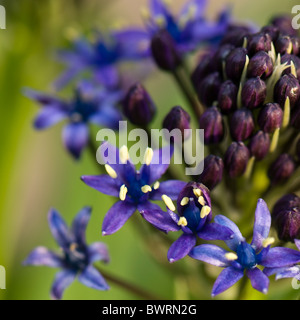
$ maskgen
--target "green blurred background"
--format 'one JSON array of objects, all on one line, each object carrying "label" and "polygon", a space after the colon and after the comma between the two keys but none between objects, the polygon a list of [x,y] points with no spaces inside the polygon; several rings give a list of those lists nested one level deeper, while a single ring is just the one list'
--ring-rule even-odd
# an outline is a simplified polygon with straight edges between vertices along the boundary
[{"label": "green blurred background", "polygon": [[[101,237],[101,224],[104,215],[113,203],[113,199],[104,196],[83,184],[78,177],[88,174],[97,174],[97,168],[94,160],[87,151],[79,163],[75,162],[64,150],[61,141],[61,132],[62,124],[41,132],[36,132],[32,126],[32,121],[38,109],[36,105],[21,94],[22,88],[27,87],[49,92],[51,82],[59,75],[63,67],[54,58],[55,50],[66,45],[68,30],[72,29],[84,31],[94,27],[107,28],[122,24],[129,25],[141,25],[140,7],[147,4],[147,0],[42,0],[9,0],[0,2],[6,8],[7,22],[7,30],[0,30],[0,130],[1,136],[0,179],[0,265],[5,266],[7,274],[6,290],[0,290],[0,299],[49,299],[49,292],[56,270],[45,267],[23,267],[21,263],[35,246],[43,245],[56,250],[56,245],[50,233],[47,222],[47,212],[52,207],[56,208],[69,224],[76,213],[85,205],[93,206],[92,218],[87,231],[88,242],[103,241],[109,246],[111,261],[104,269],[121,278],[169,299],[183,299],[188,298],[209,299],[212,281],[198,279],[192,283],[184,274],[176,276],[166,268],[159,265],[147,252],[133,221],[128,221],[124,228],[112,236]],[[266,23],[272,15],[280,13],[289,13],[297,1],[252,0],[220,1],[208,1],[207,15],[212,18],[227,4],[232,4],[233,15],[236,20],[251,21],[259,25]],[[145,84],[158,106],[163,108],[156,119],[158,125],[163,117],[173,105],[184,103],[172,81],[164,74],[159,73],[146,80]],[[137,299],[137,297],[112,284],[109,292],[100,292],[86,287],[75,281],[65,292],[64,299]],[[263,295],[250,288],[247,293],[246,299],[288,299],[297,297],[300,293],[292,289],[290,280],[284,280],[279,283],[272,281],[268,296]],[[217,299],[232,299],[237,288],[233,287]],[[190,264],[195,269],[204,267],[191,261],[179,261],[176,265]],[[181,0],[173,1],[175,13],[185,1]],[[220,270],[209,268],[207,271],[213,279]],[[164,93],[166,85],[170,91],[167,97]],[[192,297],[186,293],[188,288],[192,289]],[[178,270],[174,263],[170,271]]]}]

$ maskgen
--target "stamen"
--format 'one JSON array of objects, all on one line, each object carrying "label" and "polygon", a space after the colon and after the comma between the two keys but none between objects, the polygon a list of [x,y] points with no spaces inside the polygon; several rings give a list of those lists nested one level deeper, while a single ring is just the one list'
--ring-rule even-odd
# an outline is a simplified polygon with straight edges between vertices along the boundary
[{"label": "stamen", "polygon": [[160,182],[158,181],[156,181],[153,186],[154,190],[157,190],[159,188],[160,184]]},{"label": "stamen", "polygon": [[157,15],[154,19],[154,20],[159,27],[161,28],[165,27],[166,23],[165,17],[162,15]]},{"label": "stamen", "polygon": [[185,217],[180,217],[180,218],[177,224],[179,226],[187,226],[188,222],[187,224],[187,221]]},{"label": "stamen", "polygon": [[282,128],[286,128],[288,126],[290,119],[290,101],[289,97],[286,97],[286,99],[284,105],[282,125]]},{"label": "stamen", "polygon": [[200,215],[201,218],[205,218],[211,211],[211,208],[208,206],[203,206],[201,210]]},{"label": "stamen", "polygon": [[180,203],[181,206],[184,206],[188,204],[189,202],[189,198],[188,197],[184,197],[184,199],[183,197]]},{"label": "stamen", "polygon": [[202,194],[202,193],[201,189],[197,188],[193,189],[194,196],[195,195],[198,199]]},{"label": "stamen", "polygon": [[264,239],[262,243],[263,247],[265,248],[274,243],[275,242],[275,238],[273,237],[269,237],[265,239]]},{"label": "stamen", "polygon": [[141,15],[143,19],[147,20],[150,19],[151,15],[151,14],[148,8],[146,7],[142,7],[140,10]]},{"label": "stamen", "polygon": [[116,172],[110,165],[106,164],[105,165],[105,170],[107,171],[108,175],[114,179],[117,178],[117,174]]},{"label": "stamen", "polygon": [[293,74],[297,79],[297,74],[294,62],[292,61],[291,60],[290,66],[291,70],[291,74]]},{"label": "stamen", "polygon": [[75,243],[71,243],[69,248],[71,252],[72,251],[75,251],[78,245]]},{"label": "stamen", "polygon": [[145,193],[151,192],[152,190],[151,186],[147,185],[145,185],[141,187],[142,192]]},{"label": "stamen", "polygon": [[200,196],[198,199],[199,204],[202,204],[200,205],[205,206],[205,200],[203,196]]},{"label": "stamen", "polygon": [[238,258],[237,254],[232,252],[229,252],[225,254],[225,258],[230,261],[233,261],[238,259]]},{"label": "stamen", "polygon": [[171,198],[166,195],[162,195],[162,199],[167,207],[172,211],[175,211],[176,208],[175,207],[171,199]]},{"label": "stamen", "polygon": [[144,162],[146,165],[150,165],[151,162],[153,157],[153,149],[148,147],[147,148],[145,152],[144,158]]},{"label": "stamen", "polygon": [[124,185],[126,184],[123,184],[120,189],[119,196],[121,201],[124,201],[126,197],[128,190],[126,186]]},{"label": "stamen", "polygon": [[123,145],[120,149],[119,151],[120,159],[123,164],[126,163],[129,159],[129,154],[128,149],[126,145]]}]

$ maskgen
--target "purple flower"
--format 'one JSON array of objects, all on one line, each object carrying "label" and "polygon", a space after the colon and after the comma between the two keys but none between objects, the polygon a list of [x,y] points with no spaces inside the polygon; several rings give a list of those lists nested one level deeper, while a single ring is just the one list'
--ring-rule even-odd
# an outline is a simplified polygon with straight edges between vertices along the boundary
[{"label": "purple flower", "polygon": [[91,211],[91,207],[84,207],[77,215],[73,221],[71,228],[68,228],[65,222],[57,211],[53,209],[49,211],[48,216],[49,226],[53,236],[63,252],[57,253],[45,247],[41,246],[34,249],[23,263],[24,265],[43,266],[58,268],[62,269],[56,276],[51,291],[51,297],[54,299],[61,299],[63,295],[64,290],[72,283],[76,276],[81,283],[89,287],[99,290],[108,290],[109,288],[105,280],[99,272],[93,267],[93,263],[97,261],[109,262],[109,257],[106,245],[100,242],[96,242],[88,246],[86,244],[85,234],[87,225],[90,219]]},{"label": "purple flower", "polygon": [[95,87],[89,82],[82,82],[76,87],[73,99],[68,101],[30,89],[25,89],[25,95],[34,100],[42,107],[34,121],[34,127],[39,130],[42,130],[50,127],[63,120],[69,120],[68,124],[64,127],[62,135],[64,144],[66,148],[72,155],[75,159],[79,159],[82,151],[88,143],[89,139],[89,123],[114,129],[118,128],[119,122],[122,118],[121,113],[117,110],[116,105],[120,101],[121,93],[118,91],[109,91]]},{"label": "purple flower", "polygon": [[150,148],[146,148],[144,163],[138,171],[129,158],[128,150],[125,145],[119,149],[105,142],[104,142],[99,150],[106,163],[105,165],[108,175],[90,176],[81,176],[82,181],[91,187],[107,195],[118,197],[119,201],[114,204],[107,213],[104,218],[102,226],[102,235],[109,235],[114,233],[121,228],[136,210],[140,211],[147,210],[155,210],[160,207],[156,204],[149,201],[151,200],[161,200],[161,195],[166,194],[173,199],[176,199],[185,182],[177,180],[171,180],[160,182],[158,181],[168,168],[173,151],[173,147],[171,147],[171,155],[169,147],[153,150]]},{"label": "purple flower", "polygon": [[220,274],[214,284],[212,291],[212,296],[218,295],[229,288],[244,276],[244,271],[250,280],[253,288],[263,293],[267,293],[269,285],[269,280],[267,275],[257,267],[258,265],[270,268],[276,268],[289,266],[300,262],[300,253],[295,250],[288,248],[284,248],[278,247],[270,248],[270,245],[274,242],[274,238],[268,238],[271,224],[271,216],[267,206],[264,200],[259,199],[257,203],[253,233],[251,244],[247,243],[235,223],[223,215],[219,215],[215,217],[215,222],[221,225],[229,228],[234,232],[234,236],[231,240],[224,241],[232,251],[230,252],[218,246],[211,244],[205,244],[195,247],[189,254],[192,258],[209,263],[216,266],[225,268]]},{"label": "purple flower", "polygon": [[206,42],[212,44],[219,41],[222,37],[227,29],[229,22],[229,14],[228,10],[224,10],[219,16],[216,23],[209,21],[205,18],[204,13],[206,4],[206,0],[191,0],[186,3],[179,14],[175,16],[171,13],[169,8],[163,0],[149,0],[149,11],[146,7],[142,12],[145,22],[146,27],[152,38],[160,29],[166,29],[176,42],[177,49],[184,54],[197,48],[201,43]]},{"label": "purple flower", "polygon": [[72,49],[68,50],[62,50],[58,52],[58,58],[67,65],[67,70],[56,80],[55,85],[56,89],[61,89],[76,76],[84,71],[90,70],[94,77],[103,85],[108,88],[116,87],[119,83],[120,79],[118,68],[118,63],[124,61],[136,61],[148,57],[150,53],[149,48],[150,40],[147,32],[136,28],[130,28],[118,31],[112,31],[107,34],[96,33],[96,39],[93,43],[82,37],[75,39],[72,44]]},{"label": "purple flower", "polygon": [[171,199],[165,195],[161,196],[167,207],[167,213],[160,209],[153,210],[143,210],[141,213],[146,220],[156,227],[166,232],[173,231],[182,231],[182,235],[172,244],[168,251],[168,261],[173,262],[183,258],[191,251],[196,244],[197,237],[206,240],[229,240],[232,235],[232,231],[228,228],[215,223],[211,223],[212,218],[211,203],[208,189],[202,184],[194,182],[189,182],[181,191],[177,199],[177,210],[179,214],[174,213],[176,209]]}]

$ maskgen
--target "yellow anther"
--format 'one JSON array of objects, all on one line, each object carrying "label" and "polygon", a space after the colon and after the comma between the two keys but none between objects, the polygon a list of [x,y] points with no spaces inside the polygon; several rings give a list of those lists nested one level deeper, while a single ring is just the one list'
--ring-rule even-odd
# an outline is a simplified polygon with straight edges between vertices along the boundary
[{"label": "yellow anther", "polygon": [[119,151],[120,159],[123,164],[126,163],[129,159],[129,154],[128,149],[126,145],[123,145],[120,149]]},{"label": "yellow anther", "polygon": [[274,243],[275,242],[275,238],[273,237],[269,237],[265,239],[264,239],[262,243],[263,247],[265,248]]},{"label": "yellow anther", "polygon": [[71,243],[70,248],[69,246],[70,251],[75,251],[78,245],[75,243]]},{"label": "yellow anther", "polygon": [[159,27],[161,28],[165,27],[166,23],[165,17],[162,15],[158,15],[156,16],[155,16],[154,20]]},{"label": "yellow anther", "polygon": [[110,177],[115,178],[113,179],[117,178],[117,174],[115,170],[109,165],[107,164],[105,164],[105,169]]},{"label": "yellow anther", "polygon": [[198,199],[199,204],[202,204],[200,205],[205,206],[205,200],[203,196],[200,196]]},{"label": "yellow anther", "polygon": [[148,8],[144,7],[143,6],[140,10],[140,11],[142,18],[145,18],[143,19],[148,20],[151,16],[151,14]]},{"label": "yellow anther", "polygon": [[178,223],[177,222],[178,226],[187,226],[188,222],[187,224],[187,221],[185,217],[180,217]]},{"label": "yellow anther", "polygon": [[162,195],[162,199],[167,207],[172,211],[175,211],[176,208],[175,207],[171,199],[171,198],[166,195]]},{"label": "yellow anther", "polygon": [[189,198],[187,197],[183,197],[180,203],[181,206],[184,206],[188,204],[189,202]]},{"label": "yellow anther", "polygon": [[197,188],[193,189],[193,191],[194,195],[198,198],[202,195],[202,191],[198,188]]},{"label": "yellow anther", "polygon": [[159,189],[160,183],[159,181],[156,181],[153,186],[154,190],[155,190]]},{"label": "yellow anther", "polygon": [[145,193],[151,192],[152,190],[151,186],[147,185],[145,185],[141,187],[142,192]]},{"label": "yellow anther", "polygon": [[225,254],[225,258],[230,261],[233,261],[238,259],[238,258],[237,254],[232,252],[229,252]]},{"label": "yellow anther", "polygon": [[208,206],[203,206],[200,213],[200,217],[203,218],[207,216],[211,211],[211,208]]},{"label": "yellow anther", "polygon": [[127,187],[123,184],[120,189],[119,196],[121,201],[124,201],[126,197],[128,191]]},{"label": "yellow anther", "polygon": [[153,149],[148,147],[147,148],[145,152],[144,158],[144,162],[146,165],[150,165],[151,162],[153,157]]}]

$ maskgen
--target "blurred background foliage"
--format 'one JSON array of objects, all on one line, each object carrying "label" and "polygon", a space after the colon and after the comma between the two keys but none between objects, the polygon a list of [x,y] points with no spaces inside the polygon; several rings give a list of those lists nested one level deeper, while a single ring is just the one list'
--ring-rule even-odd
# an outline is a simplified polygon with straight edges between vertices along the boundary
[{"label": "blurred background foliage", "polygon": [[[80,175],[97,174],[97,167],[95,161],[88,152],[83,153],[82,162],[75,162],[65,151],[61,142],[61,130],[62,124],[41,132],[36,132],[31,125],[38,108],[34,103],[22,95],[22,88],[29,87],[47,92],[51,92],[51,83],[60,73],[63,67],[55,59],[55,49],[67,46],[69,30],[87,31],[96,27],[103,29],[125,25],[141,25],[140,7],[147,4],[147,0],[42,0],[9,0],[0,2],[6,8],[7,22],[7,30],[0,30],[0,137],[1,141],[0,172],[0,265],[5,266],[7,274],[7,290],[0,290],[0,299],[48,299],[50,289],[56,270],[45,267],[23,267],[22,262],[31,250],[40,244],[55,249],[56,245],[48,228],[47,213],[51,207],[57,208],[69,224],[79,209],[88,204],[93,207],[92,217],[87,232],[87,242],[102,241],[108,245],[112,260],[104,269],[117,276],[169,299],[209,299],[213,281],[220,269],[205,266],[208,278],[191,281],[188,276],[173,273],[159,264],[147,254],[147,250],[135,227],[134,220],[141,219],[138,215],[116,234],[108,237],[101,237],[101,224],[104,215],[113,203],[113,199],[99,193],[80,182]],[[251,0],[208,0],[207,15],[213,18],[227,3],[232,6],[233,17],[239,21],[250,21],[259,25],[265,24],[274,14],[289,13],[297,1]],[[166,74],[156,72],[144,82],[159,109],[154,126],[160,128],[161,120],[173,105],[185,104],[176,87]],[[137,297],[114,285],[109,292],[100,292],[86,287],[75,281],[65,292],[64,299],[137,299]],[[272,281],[267,297],[249,287],[245,299],[292,299],[297,297],[300,293],[291,288],[291,279],[276,282]],[[200,263],[187,258],[169,267],[172,272],[179,266],[189,264],[195,269],[205,267]],[[217,299],[230,299],[235,296],[236,285]],[[186,0],[173,0],[174,11],[178,10]],[[192,295],[187,295],[187,287],[191,289]]]}]

